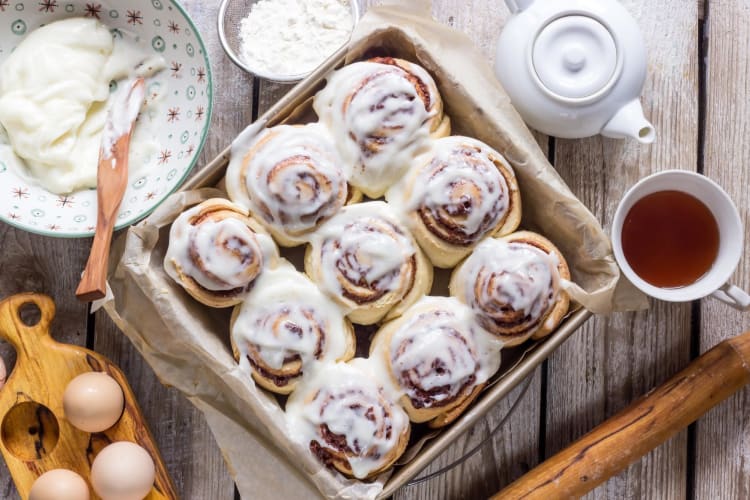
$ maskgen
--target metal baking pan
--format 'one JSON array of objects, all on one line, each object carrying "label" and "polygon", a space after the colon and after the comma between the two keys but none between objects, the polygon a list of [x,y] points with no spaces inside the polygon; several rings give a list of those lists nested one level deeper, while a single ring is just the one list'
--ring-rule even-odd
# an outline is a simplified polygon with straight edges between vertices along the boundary
[{"label": "metal baking pan", "polygon": [[[510,360],[506,359],[504,351],[503,365],[489,386],[465,412],[455,422],[438,432],[436,436],[427,439],[413,458],[403,465],[397,465],[378,498],[387,498],[411,481],[457,439],[494,408],[496,404],[533,373],[537,367],[593,314],[584,309],[578,309],[567,316],[557,330],[544,339],[511,350]],[[270,127],[282,123],[295,121],[295,115],[305,102],[324,86],[326,75],[338,67],[343,66],[349,49],[344,47],[308,77],[297,85],[257,120]],[[181,188],[187,190],[215,186],[222,181],[229,161],[231,148],[227,147],[220,155],[215,158]]]}]

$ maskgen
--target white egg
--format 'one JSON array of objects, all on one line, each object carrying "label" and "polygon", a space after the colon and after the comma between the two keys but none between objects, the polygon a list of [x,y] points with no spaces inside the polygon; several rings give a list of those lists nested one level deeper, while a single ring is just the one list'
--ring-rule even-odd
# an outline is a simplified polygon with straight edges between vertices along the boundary
[{"label": "white egg", "polygon": [[29,495],[29,500],[89,500],[89,489],[84,479],[78,474],[72,471],[65,469],[54,469],[40,476],[32,485]]},{"label": "white egg", "polygon": [[99,372],[87,372],[76,377],[67,385],[63,397],[63,403],[65,415],[68,421],[77,428],[86,432],[102,432],[114,426],[122,415],[124,404],[124,398],[122,389],[114,379],[105,373]]},{"label": "white egg", "polygon": [[141,500],[148,495],[152,488],[155,477],[155,467],[153,459],[145,449],[134,443],[121,441],[111,444],[101,450],[94,460],[91,470],[91,482],[95,492],[104,500]]}]

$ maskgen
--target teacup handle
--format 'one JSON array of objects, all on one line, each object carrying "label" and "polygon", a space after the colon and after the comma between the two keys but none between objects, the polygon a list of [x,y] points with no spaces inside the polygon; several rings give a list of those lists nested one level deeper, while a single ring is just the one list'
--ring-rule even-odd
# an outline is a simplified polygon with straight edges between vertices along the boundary
[{"label": "teacup handle", "polygon": [[741,289],[731,284],[727,283],[712,294],[712,296],[725,303],[741,311],[746,311],[750,310],[750,295]]}]

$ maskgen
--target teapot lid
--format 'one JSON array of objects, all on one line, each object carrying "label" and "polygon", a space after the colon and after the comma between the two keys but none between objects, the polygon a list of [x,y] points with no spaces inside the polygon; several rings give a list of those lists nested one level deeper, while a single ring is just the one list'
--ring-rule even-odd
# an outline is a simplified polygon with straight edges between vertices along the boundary
[{"label": "teapot lid", "polygon": [[568,15],[553,20],[543,27],[534,41],[532,49],[532,66],[542,87],[556,97],[565,100],[578,100],[587,98],[604,91],[613,83],[621,66],[620,56],[615,39],[609,29],[599,21],[586,15]]}]

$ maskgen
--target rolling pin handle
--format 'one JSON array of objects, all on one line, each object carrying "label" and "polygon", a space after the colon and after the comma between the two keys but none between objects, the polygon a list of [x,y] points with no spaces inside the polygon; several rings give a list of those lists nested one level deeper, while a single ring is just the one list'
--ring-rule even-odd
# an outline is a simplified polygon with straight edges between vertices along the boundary
[{"label": "rolling pin handle", "polygon": [[535,468],[491,498],[491,500],[546,500],[550,498],[579,498],[671,437],[750,382],[750,331],[724,341],[702,355],[668,381],[638,400]]}]

